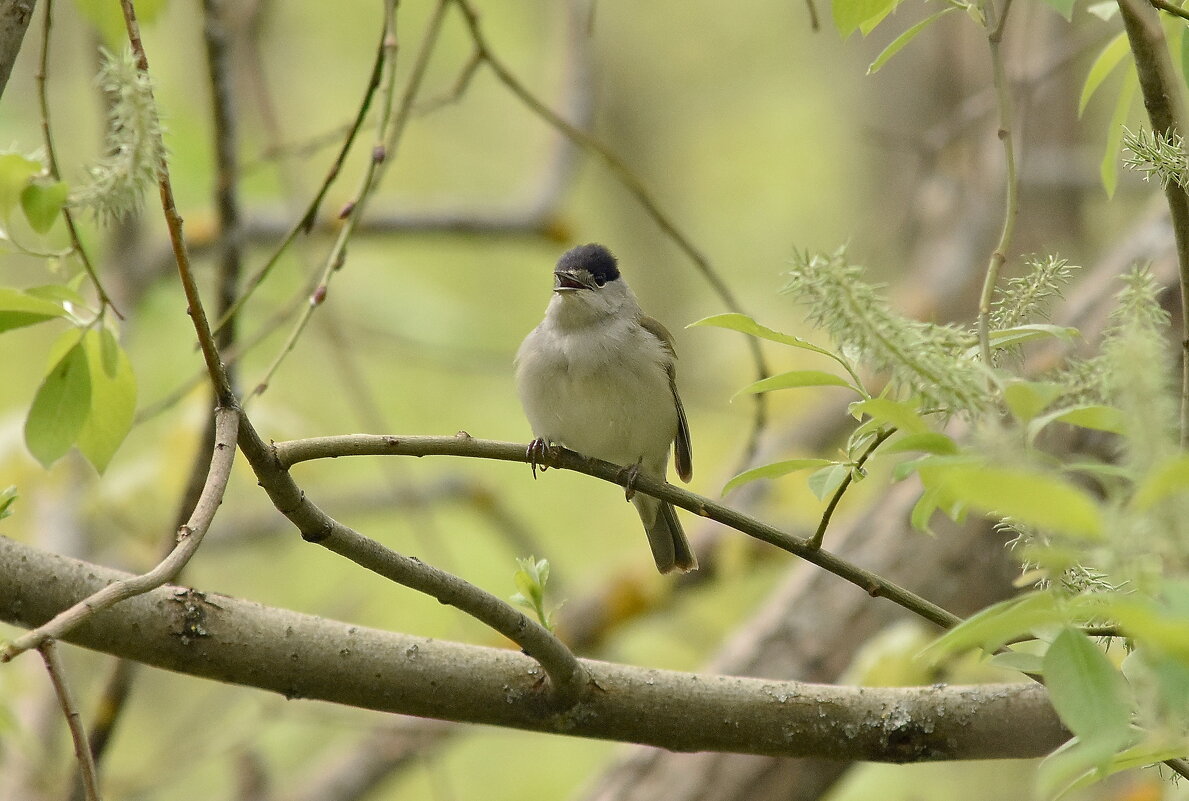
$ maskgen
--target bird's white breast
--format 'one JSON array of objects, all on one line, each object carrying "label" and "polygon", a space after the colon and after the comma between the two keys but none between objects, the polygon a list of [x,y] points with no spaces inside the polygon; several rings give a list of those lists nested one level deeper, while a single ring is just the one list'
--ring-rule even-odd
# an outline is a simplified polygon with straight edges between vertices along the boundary
[{"label": "bird's white breast", "polygon": [[590,456],[628,466],[642,460],[647,470],[663,477],[670,447],[676,435],[677,414],[666,368],[672,358],[661,342],[631,319],[604,320],[597,325],[566,330],[547,317],[523,342],[517,357],[517,381],[519,394],[534,435]]}]

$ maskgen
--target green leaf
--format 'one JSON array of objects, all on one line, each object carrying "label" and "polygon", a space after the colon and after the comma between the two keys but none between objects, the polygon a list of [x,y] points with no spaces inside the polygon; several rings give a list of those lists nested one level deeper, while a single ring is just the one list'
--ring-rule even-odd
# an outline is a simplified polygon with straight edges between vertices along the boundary
[{"label": "green leaf", "polygon": [[1080,331],[1074,327],[1040,323],[1020,325],[1007,329],[990,332],[988,339],[991,347],[1004,348],[1013,346],[1032,340],[1051,337],[1068,341],[1074,340],[1080,335]]},{"label": "green leaf", "polygon": [[42,165],[19,154],[13,153],[1,153],[0,158],[0,217],[7,218],[11,211],[20,201],[21,194],[29,184],[31,179],[42,170]]},{"label": "green leaf", "polygon": [[796,471],[835,464],[829,460],[818,458],[805,458],[781,461],[768,464],[742,472],[728,481],[722,491],[724,495],[734,489],[742,485],[758,479],[771,479],[780,477]]},{"label": "green leaf", "polygon": [[[69,450],[76,440],[90,411],[91,389],[87,355],[81,341],[77,341],[53,366],[36,393],[25,424],[25,439],[28,449],[46,469]],[[64,336],[75,337],[77,332],[71,331]]]},{"label": "green leaf", "polygon": [[31,227],[38,233],[43,234],[49,231],[58,217],[66,201],[68,190],[67,185],[61,181],[51,182],[39,182],[35,181],[28,184],[20,194],[20,202]]},{"label": "green leaf", "polygon": [[1078,116],[1081,117],[1091,98],[1103,82],[1121,61],[1130,51],[1125,32],[1121,32],[1108,43],[1099,54],[1091,66],[1083,85],[1078,108]]},{"label": "green leaf", "polygon": [[1053,401],[1063,393],[1063,386],[1050,382],[1038,382],[1019,380],[1009,383],[1004,390],[1004,400],[1013,415],[1020,421],[1025,423],[1031,420]]},{"label": "green leaf", "polygon": [[931,431],[906,435],[895,439],[889,444],[883,447],[883,453],[920,452],[939,455],[953,455],[959,453],[958,448],[953,439],[946,435]]},{"label": "green leaf", "polygon": [[784,334],[757,323],[754,319],[746,315],[737,313],[725,313],[704,318],[688,325],[687,328],[698,327],[718,327],[741,332],[753,336],[787,345],[813,351],[837,359],[836,355],[830,351],[793,335]]},{"label": "green leaf", "polygon": [[1138,78],[1134,71],[1128,71],[1124,76],[1122,84],[1109,125],[1103,158],[1100,168],[1100,176],[1108,197],[1112,197],[1117,186],[1119,162],[1124,127],[1138,87]]},{"label": "green leaf", "polygon": [[[899,0],[834,0],[832,7],[835,26],[843,40],[865,23],[872,20],[878,21],[884,17],[897,5]],[[872,29],[869,27],[864,30],[864,35]]]},{"label": "green leaf", "polygon": [[1058,477],[1027,468],[1007,468],[965,463],[948,463],[935,460],[920,467],[918,471],[926,486],[939,488],[944,498],[960,501],[988,515],[1012,518],[1024,524],[1046,531],[1087,538],[1101,538],[1103,530],[1102,518],[1098,505],[1085,491]]},{"label": "green leaf", "polygon": [[822,371],[812,370],[795,370],[766,378],[755,382],[739,390],[736,395],[761,393],[781,389],[826,386],[839,386],[846,387],[859,392],[854,386],[844,379],[834,374]]},{"label": "green leaf", "polygon": [[914,25],[894,39],[877,57],[868,67],[867,74],[874,74],[913,39],[927,27],[944,15],[957,9],[957,6],[949,6]]},{"label": "green leaf", "polygon": [[910,522],[913,528],[927,534],[933,534],[929,524],[932,517],[939,507],[938,500],[939,493],[935,490],[926,489],[914,505],[910,517]]},{"label": "green leaf", "polygon": [[989,663],[998,667],[1030,674],[1043,674],[1043,659],[1042,655],[1021,651],[1015,651],[1009,650],[1004,652],[995,654],[990,658]]},{"label": "green leaf", "polygon": [[1148,510],[1156,503],[1176,493],[1189,491],[1189,456],[1179,455],[1164,462],[1151,471],[1138,485],[1131,501],[1133,507],[1142,510]]},{"label": "green leaf", "polygon": [[1034,440],[1041,430],[1054,422],[1062,422],[1084,428],[1112,433],[1123,433],[1125,422],[1124,414],[1115,407],[1093,404],[1087,404],[1058,410],[1037,418],[1030,423],[1028,429],[1029,441]]},{"label": "green leaf", "polygon": [[11,485],[0,491],[0,520],[4,519],[12,514],[12,507],[17,499],[18,495],[16,487]]},{"label": "green leaf", "polygon": [[917,412],[914,403],[895,401],[888,398],[872,398],[850,404],[849,412],[858,419],[864,414],[883,424],[889,424],[906,433],[923,433],[931,431],[929,425]]},{"label": "green leaf", "polygon": [[1045,680],[1053,706],[1064,724],[1077,736],[1080,746],[1101,766],[1105,766],[1107,759],[1131,740],[1130,717],[1132,704],[1128,685],[1123,676],[1100,649],[1082,632],[1066,626],[1050,645],[1043,661]]},{"label": "green leaf", "polygon": [[977,648],[990,652],[997,650],[1011,640],[1032,634],[1036,629],[1068,621],[1069,616],[1059,598],[1051,591],[1038,590],[987,607],[946,632],[926,649],[923,655],[935,663],[948,656]]},{"label": "green leaf", "polygon": [[809,477],[807,483],[810,489],[819,500],[823,500],[834,493],[850,473],[851,469],[849,465],[833,463],[818,470]]},{"label": "green leaf", "polygon": [[102,473],[129,432],[135,416],[137,385],[130,362],[110,330],[105,328],[98,330],[88,330],[81,343],[86,351],[91,390],[89,414],[77,437],[78,448],[98,472]]},{"label": "green leaf", "polygon": [[67,316],[66,310],[59,304],[10,288],[0,288],[0,333],[17,328],[36,324],[48,320]]}]

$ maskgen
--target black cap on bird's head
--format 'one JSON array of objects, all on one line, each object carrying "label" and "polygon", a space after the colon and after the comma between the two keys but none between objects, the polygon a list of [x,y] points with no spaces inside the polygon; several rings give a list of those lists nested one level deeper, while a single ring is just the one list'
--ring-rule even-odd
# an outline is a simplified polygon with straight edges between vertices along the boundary
[{"label": "black cap on bird's head", "polygon": [[555,278],[555,291],[586,289],[596,289],[620,277],[616,259],[606,247],[595,243],[591,243],[573,248],[562,255],[558,261],[554,274]]}]

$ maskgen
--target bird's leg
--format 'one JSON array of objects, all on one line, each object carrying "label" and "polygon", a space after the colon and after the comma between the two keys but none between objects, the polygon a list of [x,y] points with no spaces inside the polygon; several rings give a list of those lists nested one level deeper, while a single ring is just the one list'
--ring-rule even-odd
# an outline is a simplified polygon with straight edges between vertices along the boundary
[{"label": "bird's leg", "polygon": [[631,501],[636,493],[635,482],[640,472],[642,464],[642,456],[641,459],[632,465],[624,467],[620,470],[617,476],[617,482],[622,483],[625,488],[625,500]]},{"label": "bird's leg", "polygon": [[544,438],[536,438],[529,443],[526,453],[527,460],[529,461],[534,479],[537,477],[537,472],[538,466],[543,474],[548,469],[548,465],[544,463],[551,453],[551,446]]}]

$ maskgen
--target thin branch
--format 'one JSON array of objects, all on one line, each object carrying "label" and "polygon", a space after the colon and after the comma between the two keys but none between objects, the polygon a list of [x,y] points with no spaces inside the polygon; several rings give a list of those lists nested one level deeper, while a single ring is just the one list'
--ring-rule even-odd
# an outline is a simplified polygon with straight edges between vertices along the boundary
[{"label": "thin branch", "polygon": [[64,669],[58,656],[56,644],[52,638],[41,643],[38,647],[42,657],[67,723],[72,739],[86,801],[99,801],[100,796],[96,771],[91,749],[88,743],[86,731],[81,721],[81,717],[64,673]]},{"label": "thin branch", "polygon": [[[651,745],[681,751],[716,751],[849,760],[910,761],[1044,756],[1068,738],[1042,686],[1032,684],[882,688],[832,686],[734,676],[703,675],[588,660],[579,662],[594,687],[572,711],[559,714],[542,690],[538,663],[515,652],[375,630],[193,590],[165,586],[102,615],[68,635],[77,644],[170,670],[299,697],[404,714]],[[22,625],[33,625],[76,597],[127,574],[55,555],[0,536],[0,619]]]},{"label": "thin branch", "polygon": [[[218,346],[213,336],[193,273],[183,229],[183,222],[176,206],[167,162],[163,159],[158,166],[158,185],[162,208],[179,274],[188,305],[188,310],[219,406],[238,410],[238,403],[225,368],[220,359]],[[130,45],[141,73],[148,75],[148,62],[132,0],[120,0]],[[163,142],[160,150],[165,150]]]},{"label": "thin branch", "polygon": [[294,347],[316,309],[323,302],[331,278],[345,263],[347,246],[374,192],[378,187],[387,166],[394,158],[427,70],[429,61],[438,41],[448,0],[439,0],[423,35],[412,69],[397,108],[391,100],[395,91],[395,53],[397,45],[395,29],[395,4],[388,5],[385,75],[382,88],[385,97],[377,127],[376,142],[354,198],[347,203],[339,216],[345,220],[328,255],[314,291],[280,350],[251,394],[258,395],[266,390],[271,378]]},{"label": "thin branch", "polygon": [[197,550],[222,500],[235,456],[235,443],[239,422],[239,412],[233,409],[221,408],[216,417],[216,439],[204,490],[187,524],[178,529],[177,544],[167,557],[149,572],[114,583],[83,599],[58,615],[44,625],[17,638],[0,650],[0,662],[7,662],[26,650],[37,648],[49,639],[58,639],[99,612],[135,596],[143,594],[173,580]]},{"label": "thin branch", "polygon": [[1168,13],[1189,21],[1189,10],[1175,4],[1167,0],[1149,0],[1152,6]]},{"label": "thin branch", "polygon": [[862,470],[865,463],[878,447],[898,430],[894,427],[881,430],[851,468],[836,490],[823,513],[817,529],[808,542],[810,548],[820,548],[826,531],[834,513],[842,497],[853,482],[855,473]]},{"label": "thin branch", "polygon": [[[530,110],[549,125],[586,150],[600,157],[612,174],[637,201],[662,232],[667,235],[692,262],[728,310],[743,313],[743,309],[726,283],[712,266],[709,260],[662,209],[643,182],[618,155],[593,136],[567,121],[531,92],[493,52],[481,28],[478,15],[468,0],[452,0],[463,15],[478,55],[502,84]],[[762,392],[755,396],[755,414],[746,452],[748,461],[753,456],[767,423],[767,400]],[[746,342],[754,362],[758,380],[769,376],[769,371],[759,341],[747,336]]]},{"label": "thin branch", "polygon": [[[53,0],[43,0],[43,28],[38,71],[36,75],[42,132],[49,173],[54,180],[60,180],[60,174],[53,137],[51,131],[47,84],[50,42],[51,36]],[[124,318],[107,293],[80,238],[73,214],[69,206],[65,205],[60,209],[71,243],[72,252],[77,254],[84,269],[97,294],[101,309],[110,308],[117,317]]]},{"label": "thin branch", "polygon": [[988,20],[987,25],[993,25],[988,35],[993,78],[999,115],[998,137],[1002,143],[1005,160],[1005,207],[1001,232],[988,263],[978,308],[978,329],[979,345],[983,363],[989,368],[993,365],[990,346],[990,315],[992,302],[1000,271],[1007,259],[1007,254],[1012,242],[1019,209],[1019,177],[1017,172],[1014,143],[1011,87],[1007,77],[1001,48],[1003,32],[1011,6],[1011,0],[1006,0],[997,21]]},{"label": "thin branch", "polygon": [[[637,491],[672,503],[696,514],[716,521],[796,555],[858,586],[873,597],[884,597],[943,628],[950,628],[961,620],[957,616],[897,585],[819,548],[812,547],[809,540],[791,535],[724,505],[641,473],[633,483]],[[297,440],[272,444],[278,469],[285,470],[302,461],[357,455],[393,455],[414,456],[443,455],[528,463],[526,445],[471,438],[464,434],[452,437],[368,435],[358,434]],[[616,484],[623,482],[623,467],[581,455],[559,447],[552,450],[546,466],[576,471]]]},{"label": "thin branch", "polygon": [[249,279],[243,293],[219,320],[214,329],[220,330],[264,281],[298,235],[309,232],[317,221],[318,211],[330,188],[338,177],[359,132],[362,128],[370,109],[376,92],[380,86],[389,50],[389,32],[386,15],[370,76],[354,120],[348,127],[338,152],[321,184],[300,218],[292,224],[263,266]]},{"label": "thin branch", "polygon": [[[1118,0],[1121,15],[1134,58],[1146,109],[1154,132],[1170,137],[1185,134],[1185,117],[1182,85],[1169,55],[1167,43],[1158,13],[1145,0]],[[1164,188],[1174,234],[1179,270],[1182,320],[1182,380],[1180,437],[1182,448],[1189,448],[1189,336],[1183,326],[1189,326],[1189,195],[1183,187],[1170,180]]]},{"label": "thin branch", "polygon": [[569,649],[548,630],[499,598],[457,577],[419,560],[392,551],[332,518],[315,505],[298,486],[271,447],[263,442],[246,418],[240,428],[239,446],[275,507],[299,529],[303,538],[337,553],[366,568],[393,581],[431,596],[470,615],[514,642],[541,665],[548,677],[558,711],[568,708],[589,694],[589,676]]}]

